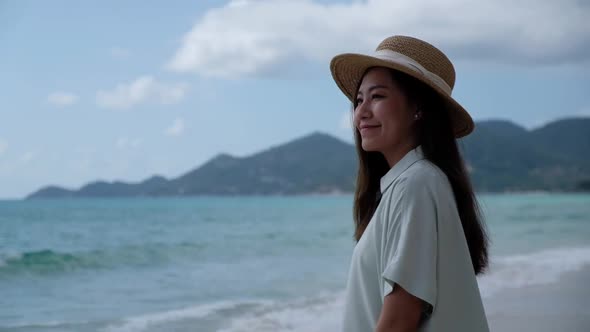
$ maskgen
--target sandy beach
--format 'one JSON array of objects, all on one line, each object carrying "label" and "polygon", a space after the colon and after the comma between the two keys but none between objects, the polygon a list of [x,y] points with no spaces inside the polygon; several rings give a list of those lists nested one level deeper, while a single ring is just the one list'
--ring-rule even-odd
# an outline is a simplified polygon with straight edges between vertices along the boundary
[{"label": "sandy beach", "polygon": [[590,267],[587,266],[581,270],[564,274],[558,283],[507,290],[494,295],[485,301],[487,315],[491,331],[516,332],[557,332],[575,332],[590,331],[590,308],[588,304],[588,298],[590,298],[590,287],[588,283],[590,279]]}]

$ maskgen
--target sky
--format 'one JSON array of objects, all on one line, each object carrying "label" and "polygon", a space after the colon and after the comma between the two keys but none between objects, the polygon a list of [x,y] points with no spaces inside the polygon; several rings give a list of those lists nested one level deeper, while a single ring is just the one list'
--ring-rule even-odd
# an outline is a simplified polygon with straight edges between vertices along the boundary
[{"label": "sky", "polygon": [[157,174],[171,179],[197,167],[221,152],[243,157],[318,131],[352,142],[349,116],[350,104],[332,80],[328,63],[333,56],[344,52],[371,53],[382,39],[392,35],[408,35],[423,39],[444,51],[454,63],[457,77],[453,95],[470,113],[475,121],[504,118],[531,130],[559,118],[590,117],[590,0],[379,0],[357,1],[280,0],[188,1],[54,1],[0,0],[0,199],[19,199],[48,184],[74,189],[96,180],[137,182]]}]

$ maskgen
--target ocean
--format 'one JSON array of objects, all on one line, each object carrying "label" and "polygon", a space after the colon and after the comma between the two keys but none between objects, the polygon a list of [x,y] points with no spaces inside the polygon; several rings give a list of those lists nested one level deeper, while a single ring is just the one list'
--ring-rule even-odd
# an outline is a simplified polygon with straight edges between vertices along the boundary
[{"label": "ocean", "polygon": [[[353,246],[352,195],[329,196],[148,198],[126,199],[87,199],[0,201],[0,331],[102,331],[106,332],[193,331],[237,332],[242,331],[339,331],[347,273]],[[491,238],[491,265],[489,271],[478,279],[487,312],[492,316],[501,313],[503,298],[518,299],[517,292],[537,287],[559,289],[560,282],[590,269],[590,194],[483,194],[479,196]]]}]

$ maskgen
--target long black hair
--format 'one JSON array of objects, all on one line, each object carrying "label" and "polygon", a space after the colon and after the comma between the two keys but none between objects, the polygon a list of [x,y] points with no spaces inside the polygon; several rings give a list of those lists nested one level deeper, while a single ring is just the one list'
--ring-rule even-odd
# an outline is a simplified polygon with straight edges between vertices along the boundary
[{"label": "long black hair", "polygon": [[[416,79],[408,75],[391,69],[392,78],[410,103],[415,104],[421,113],[421,117],[418,123],[416,135],[417,143],[421,146],[425,157],[443,171],[451,184],[475,273],[480,275],[488,265],[488,238],[478,203],[467,171],[454,134],[449,111],[445,107],[440,96],[433,89]],[[384,156],[379,152],[367,152],[362,149],[360,133],[355,127],[354,133],[359,165],[354,200],[355,240],[359,240],[376,209],[380,199],[380,179],[390,168]]]}]

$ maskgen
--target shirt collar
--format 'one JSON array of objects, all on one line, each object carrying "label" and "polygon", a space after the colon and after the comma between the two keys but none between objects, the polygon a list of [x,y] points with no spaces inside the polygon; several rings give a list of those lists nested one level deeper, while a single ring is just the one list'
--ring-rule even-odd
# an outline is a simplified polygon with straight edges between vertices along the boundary
[{"label": "shirt collar", "polygon": [[420,145],[418,147],[410,151],[400,160],[382,177],[380,181],[380,187],[382,195],[387,189],[399,176],[402,173],[407,169],[413,164],[418,161],[424,159],[423,151]]}]

